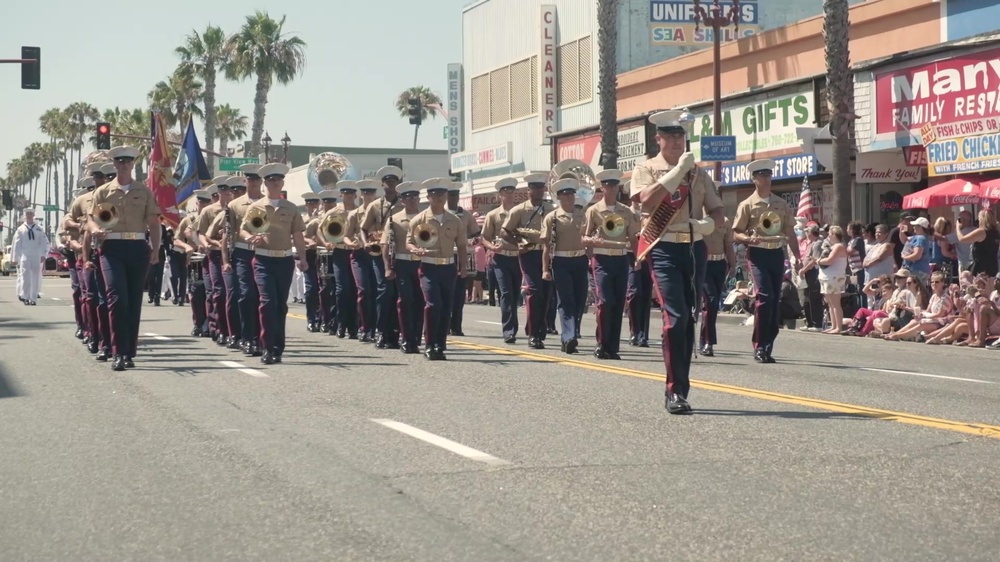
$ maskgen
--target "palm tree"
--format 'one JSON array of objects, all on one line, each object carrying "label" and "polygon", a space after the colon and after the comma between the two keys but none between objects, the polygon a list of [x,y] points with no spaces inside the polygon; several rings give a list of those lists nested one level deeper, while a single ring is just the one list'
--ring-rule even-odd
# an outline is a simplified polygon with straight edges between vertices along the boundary
[{"label": "palm tree", "polygon": [[836,203],[833,224],[844,226],[852,220],[852,179],[850,162],[852,154],[851,123],[856,116],[852,109],[852,77],[850,67],[849,38],[849,9],[847,0],[824,0],[824,21],[825,55],[827,67],[827,100],[830,117],[830,132],[832,136],[833,166],[833,180]]},{"label": "palm tree", "polygon": [[[210,25],[200,34],[194,30],[187,36],[183,45],[175,49],[175,53],[179,55],[182,61],[181,65],[203,81],[204,85],[204,122],[205,132],[204,139],[207,150],[214,151],[217,126],[216,123],[217,115],[215,91],[217,74],[229,63],[225,47],[225,34],[219,27]],[[214,156],[210,153],[206,154],[208,169],[214,169]]]},{"label": "palm tree", "polygon": [[215,133],[219,140],[219,153],[228,155],[228,145],[231,140],[241,140],[246,137],[248,122],[248,118],[240,113],[239,109],[232,107],[228,104],[224,104],[218,107],[217,122]]},{"label": "palm tree", "polygon": [[602,154],[601,166],[606,169],[617,169],[617,109],[616,104],[617,36],[618,0],[598,0],[598,34],[600,127]]},{"label": "palm tree", "polygon": [[[415,86],[407,89],[400,93],[395,103],[395,106],[401,117],[408,118],[409,100],[415,98],[421,100],[421,122],[430,118],[436,118],[442,106],[441,99],[426,86]],[[420,124],[415,125],[413,148],[416,149],[418,133]]]},{"label": "palm tree", "polygon": [[241,81],[256,75],[251,146],[251,154],[258,154],[261,149],[260,141],[264,131],[265,110],[270,90],[275,80],[285,86],[304,70],[306,42],[296,36],[288,36],[282,32],[286,19],[283,15],[280,21],[275,21],[265,11],[258,11],[253,15],[246,17],[246,21],[238,33],[229,37],[226,42],[226,50],[230,61],[225,70],[228,79]]},{"label": "palm tree", "polygon": [[197,78],[190,67],[181,64],[174,71],[166,81],[158,82],[148,94],[148,98],[151,110],[162,113],[166,127],[178,126],[182,135],[191,115],[202,117],[203,113],[200,104],[204,97],[204,86]]}]

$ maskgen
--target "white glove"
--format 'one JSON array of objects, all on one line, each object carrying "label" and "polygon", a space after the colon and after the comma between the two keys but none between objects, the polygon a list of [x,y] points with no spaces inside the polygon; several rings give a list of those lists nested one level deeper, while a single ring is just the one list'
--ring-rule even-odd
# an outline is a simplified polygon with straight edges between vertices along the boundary
[{"label": "white glove", "polygon": [[693,153],[689,152],[685,152],[680,158],[676,167],[682,170],[682,173],[686,173],[690,171],[695,165],[695,159]]},{"label": "white glove", "polygon": [[658,182],[661,185],[672,195],[676,192],[679,186],[683,180],[686,172],[681,165],[677,165],[662,176]]},{"label": "white glove", "polygon": [[704,236],[711,235],[715,229],[715,221],[710,216],[703,219],[689,219],[689,223],[690,223],[694,233]]}]

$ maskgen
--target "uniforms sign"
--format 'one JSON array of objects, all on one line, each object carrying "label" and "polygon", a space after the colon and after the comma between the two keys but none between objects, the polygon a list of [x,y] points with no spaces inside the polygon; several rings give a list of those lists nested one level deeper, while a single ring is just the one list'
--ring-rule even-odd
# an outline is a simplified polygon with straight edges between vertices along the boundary
[{"label": "uniforms sign", "polygon": [[921,128],[928,127],[923,133],[929,142],[943,138],[956,138],[999,131],[990,127],[989,120],[1000,117],[1000,48],[996,48],[896,70],[875,75],[876,99],[876,134],[893,135],[899,132],[921,133]]},{"label": "uniforms sign", "polygon": [[[650,44],[655,45],[668,45],[672,46],[689,45],[702,45],[714,43],[713,27],[704,25],[703,20],[701,25],[696,25],[695,18],[697,13],[695,3],[690,0],[650,0]],[[739,31],[732,25],[720,30],[722,43],[753,35],[759,31],[757,0],[743,0],[738,6],[739,22]],[[703,10],[711,10],[710,2],[702,2],[701,6]],[[731,4],[727,2],[723,9],[728,15]]]},{"label": "uniforms sign", "polygon": [[[815,121],[815,98],[813,92],[809,90],[794,94],[790,94],[724,107],[722,113],[722,134],[735,136],[737,156],[755,156],[760,153],[801,147],[795,128],[813,125]],[[713,116],[711,110],[703,113],[696,113],[696,123],[691,145],[697,159],[701,160],[700,141],[701,137],[714,135]]]}]

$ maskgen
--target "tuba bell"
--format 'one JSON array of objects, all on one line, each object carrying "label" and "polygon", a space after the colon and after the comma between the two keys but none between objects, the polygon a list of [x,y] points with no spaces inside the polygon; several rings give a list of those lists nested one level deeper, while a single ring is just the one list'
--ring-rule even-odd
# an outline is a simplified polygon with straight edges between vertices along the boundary
[{"label": "tuba bell", "polygon": [[773,211],[765,211],[760,217],[758,221],[759,226],[757,230],[760,235],[767,237],[775,236],[782,233],[782,229],[783,227],[780,215]]},{"label": "tuba bell", "polygon": [[271,220],[266,209],[259,207],[251,207],[245,214],[241,228],[255,235],[260,235],[266,233],[269,229]]},{"label": "tuba bell", "polygon": [[346,232],[346,222],[342,216],[331,214],[325,217],[319,226],[319,231],[322,238],[326,243],[333,244],[340,244],[344,239]]},{"label": "tuba bell", "polygon": [[422,248],[429,249],[436,247],[439,238],[438,227],[428,223],[424,223],[417,226],[414,238],[417,245]]},{"label": "tuba bell", "polygon": [[107,230],[112,228],[119,222],[120,218],[119,212],[113,204],[105,202],[97,205],[92,215],[95,222],[101,230]]},{"label": "tuba bell", "polygon": [[569,159],[558,162],[552,169],[548,179],[548,186],[561,179],[571,178],[579,180],[579,186],[576,193],[576,205],[586,207],[594,198],[596,194],[596,188],[597,182],[595,174],[592,168],[581,160],[575,159]]},{"label": "tuba bell", "polygon": [[353,164],[344,156],[335,152],[324,152],[315,156],[310,162],[307,169],[307,181],[312,189],[317,192],[330,189],[342,180],[357,180],[361,178]]}]

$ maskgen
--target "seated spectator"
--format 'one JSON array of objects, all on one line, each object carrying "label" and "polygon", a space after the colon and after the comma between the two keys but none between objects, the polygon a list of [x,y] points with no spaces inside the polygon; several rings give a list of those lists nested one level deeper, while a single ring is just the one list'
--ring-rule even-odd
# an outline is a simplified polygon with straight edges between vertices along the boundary
[{"label": "seated spectator", "polygon": [[912,277],[907,269],[903,268],[894,274],[895,288],[886,307],[888,314],[887,318],[876,319],[872,334],[879,336],[887,335],[909,324],[914,316],[914,311],[919,305],[919,288],[917,279]]},{"label": "seated spectator", "polygon": [[940,329],[950,322],[949,318],[953,309],[953,303],[947,292],[946,277],[944,272],[934,272],[931,276],[932,294],[925,310],[920,307],[914,308],[914,318],[905,326],[894,333],[888,335],[885,339],[895,341],[923,336]]}]

